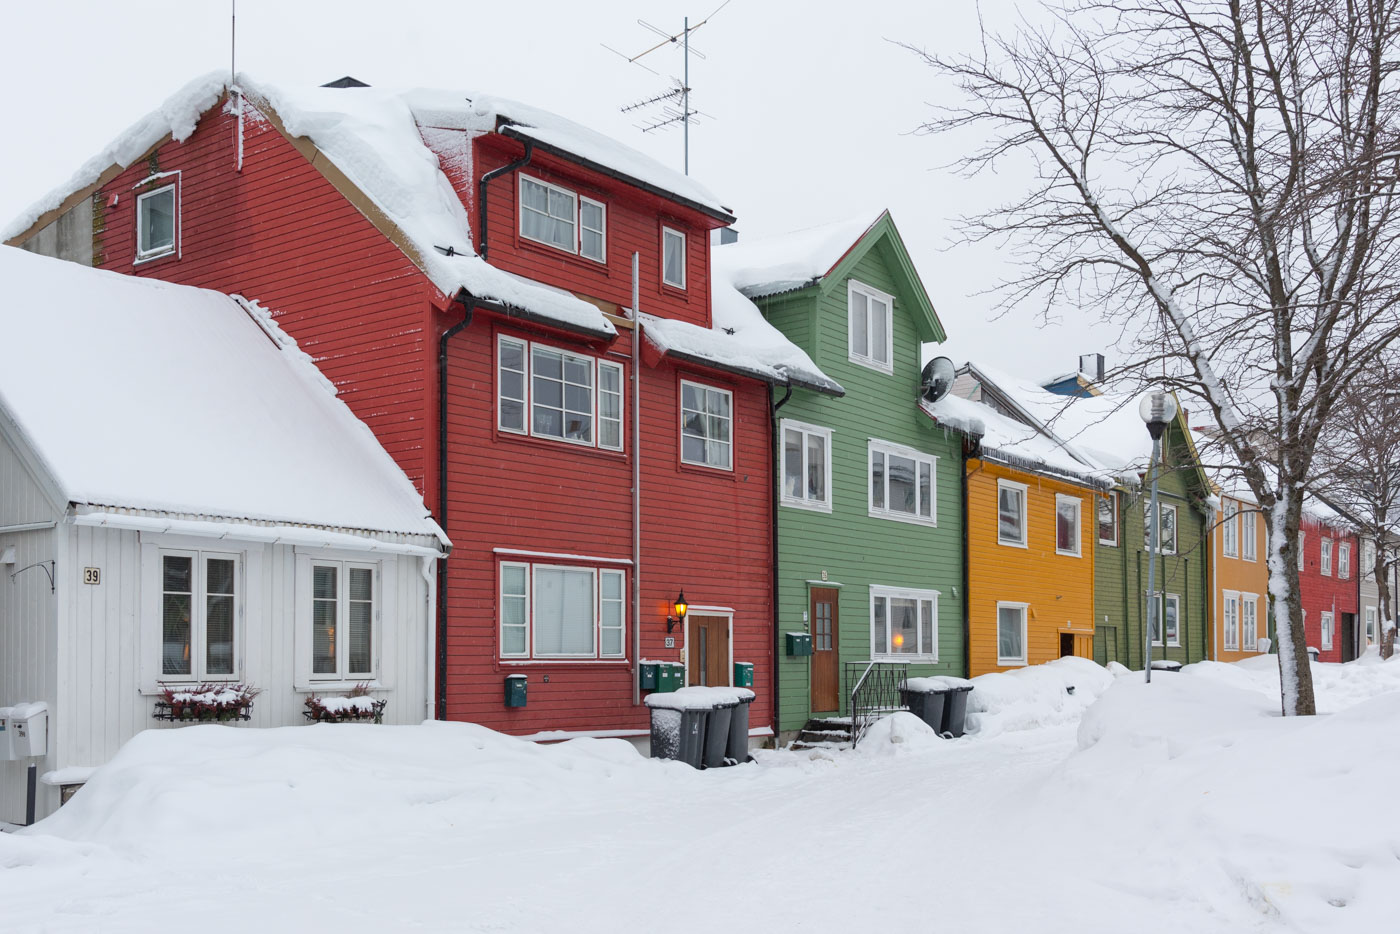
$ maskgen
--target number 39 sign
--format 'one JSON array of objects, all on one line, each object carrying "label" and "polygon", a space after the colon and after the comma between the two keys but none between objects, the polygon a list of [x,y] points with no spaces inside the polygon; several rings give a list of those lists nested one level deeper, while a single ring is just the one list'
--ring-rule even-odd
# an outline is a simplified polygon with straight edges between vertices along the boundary
[{"label": "number 39 sign", "polygon": [[83,573],[83,583],[90,585],[100,585],[100,569],[95,567],[85,567]]}]

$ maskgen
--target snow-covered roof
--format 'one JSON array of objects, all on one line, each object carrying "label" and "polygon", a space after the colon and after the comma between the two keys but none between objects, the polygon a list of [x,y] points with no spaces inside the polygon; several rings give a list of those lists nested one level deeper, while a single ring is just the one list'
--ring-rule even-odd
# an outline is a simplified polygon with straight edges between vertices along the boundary
[{"label": "snow-covered roof", "polygon": [[745,295],[752,298],[772,295],[805,287],[821,279],[835,267],[847,253],[879,219],[868,215],[770,237],[727,244],[713,251],[713,262],[717,271]]},{"label": "snow-covered roof", "polygon": [[822,372],[807,354],[789,340],[763,317],[757,306],[715,272],[712,276],[712,328],[706,328],[687,322],[641,314],[644,337],[664,353],[716,366],[782,385],[791,384],[835,395],[844,395],[844,388]]},{"label": "snow-covered roof", "polygon": [[433,537],[446,543],[415,488],[364,423],[354,416],[316,366],[259,306],[212,291],[103,271],[0,246],[0,328],[6,352],[0,370],[0,406],[70,503],[197,516]]}]

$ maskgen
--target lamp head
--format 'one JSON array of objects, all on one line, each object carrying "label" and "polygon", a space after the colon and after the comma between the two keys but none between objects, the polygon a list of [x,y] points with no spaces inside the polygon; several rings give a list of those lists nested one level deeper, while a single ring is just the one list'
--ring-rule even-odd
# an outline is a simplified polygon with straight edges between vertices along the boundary
[{"label": "lamp head", "polygon": [[1139,413],[1154,441],[1160,439],[1167,426],[1176,415],[1178,408],[1174,397],[1169,393],[1158,390],[1147,394],[1140,400]]}]

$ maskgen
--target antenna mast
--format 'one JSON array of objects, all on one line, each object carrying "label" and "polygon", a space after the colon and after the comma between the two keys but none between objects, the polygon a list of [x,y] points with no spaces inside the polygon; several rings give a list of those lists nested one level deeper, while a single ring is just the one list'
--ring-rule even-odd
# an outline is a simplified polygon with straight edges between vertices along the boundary
[{"label": "antenna mast", "polygon": [[236,83],[236,0],[231,0],[231,61],[230,84]]},{"label": "antenna mast", "polygon": [[[625,113],[636,112],[645,108],[660,107],[661,114],[647,117],[644,123],[639,123],[638,128],[647,133],[680,123],[683,129],[683,161],[685,174],[689,175],[689,129],[693,118],[706,115],[691,109],[689,69],[691,55],[704,59],[706,55],[691,46],[690,35],[706,24],[733,0],[725,0],[700,22],[691,27],[688,16],[683,19],[683,28],[680,32],[669,33],[644,20],[638,19],[638,24],[661,37],[661,41],[635,55],[629,56],[604,44],[608,50],[654,74],[660,74],[639,60],[666,45],[680,45],[683,56],[682,78],[672,78],[676,86],[671,90],[619,108]],[[679,111],[668,102],[679,101]]]}]

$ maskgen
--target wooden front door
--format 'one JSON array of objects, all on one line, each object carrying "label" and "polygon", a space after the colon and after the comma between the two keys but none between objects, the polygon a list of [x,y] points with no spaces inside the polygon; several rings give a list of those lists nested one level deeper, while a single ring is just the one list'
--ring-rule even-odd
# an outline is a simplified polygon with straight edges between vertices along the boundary
[{"label": "wooden front door", "polygon": [[810,679],[811,707],[812,712],[830,712],[840,710],[839,687],[839,613],[838,590],[831,588],[814,588],[810,592],[810,613],[812,642],[811,675]]},{"label": "wooden front door", "polygon": [[729,619],[724,617],[693,615],[689,617],[689,685],[730,686],[732,682],[732,672],[730,666],[730,648]]}]

